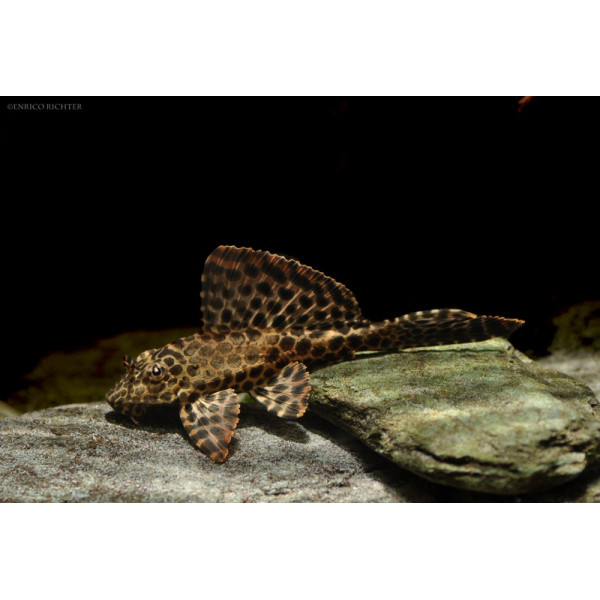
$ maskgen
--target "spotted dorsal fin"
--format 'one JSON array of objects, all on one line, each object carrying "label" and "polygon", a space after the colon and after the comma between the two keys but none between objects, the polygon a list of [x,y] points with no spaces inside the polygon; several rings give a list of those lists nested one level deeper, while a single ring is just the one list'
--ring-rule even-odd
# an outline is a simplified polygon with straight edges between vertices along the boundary
[{"label": "spotted dorsal fin", "polygon": [[250,327],[260,329],[287,329],[302,328],[307,329],[334,328],[353,323],[365,323],[356,299],[346,287],[320,272],[289,259],[268,252],[230,246],[220,246],[207,258],[202,279],[202,307],[205,331],[218,331],[244,329]]}]

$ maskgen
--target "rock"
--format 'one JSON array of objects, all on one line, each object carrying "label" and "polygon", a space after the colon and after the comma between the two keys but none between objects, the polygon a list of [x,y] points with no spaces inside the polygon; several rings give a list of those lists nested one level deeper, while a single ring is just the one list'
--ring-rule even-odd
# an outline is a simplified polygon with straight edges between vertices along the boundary
[{"label": "rock", "polygon": [[397,464],[431,481],[464,489],[495,494],[520,494],[553,487],[578,476],[595,456],[600,444],[600,421],[595,397],[589,388],[568,376],[539,366],[518,352],[505,340],[496,339],[478,343],[422,349],[413,349],[393,354],[368,356],[326,368],[312,375],[311,410],[354,434],[368,446]]},{"label": "rock", "polygon": [[0,401],[0,419],[12,416],[16,416],[20,413],[19,412],[4,402]]},{"label": "rock", "polygon": [[552,368],[569,374],[590,387],[596,396],[600,398],[600,301],[590,301],[570,307],[567,311],[554,319],[557,329],[550,347],[551,355],[539,359],[538,363],[547,368]]},{"label": "rock", "polygon": [[553,369],[568,374],[589,387],[597,398],[600,398],[600,351],[579,349],[571,351],[560,350],[550,355],[537,360],[537,364],[548,369]]},{"label": "rock", "polygon": [[[570,375],[587,384],[594,392],[597,398],[600,397],[600,351],[587,347],[585,349],[576,348],[571,351],[561,348],[551,355],[538,360],[538,364],[546,368],[553,368]],[[600,502],[600,462],[596,462],[579,477],[572,482],[568,484],[541,494],[536,497],[545,502],[558,502],[562,501],[575,502]],[[593,346],[598,347],[597,341]]]},{"label": "rock", "polygon": [[285,421],[268,414],[258,405],[243,405],[240,423],[231,444],[230,458],[223,464],[213,464],[189,442],[176,412],[162,412],[146,423],[137,426],[113,411],[104,401],[36,411],[0,421],[0,502],[362,502],[435,501],[436,487],[399,468],[368,449],[353,437],[313,415],[306,415],[302,422]]},{"label": "rock", "polygon": [[557,328],[550,349],[551,353],[585,350],[600,352],[600,300],[586,302],[572,306],[563,313],[552,320]]}]

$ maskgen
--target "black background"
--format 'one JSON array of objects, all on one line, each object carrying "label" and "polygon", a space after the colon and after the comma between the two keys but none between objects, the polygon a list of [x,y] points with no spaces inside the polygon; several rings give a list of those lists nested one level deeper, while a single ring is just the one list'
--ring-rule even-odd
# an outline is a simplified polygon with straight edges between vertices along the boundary
[{"label": "black background", "polygon": [[[199,301],[200,277],[205,258],[219,243],[249,246],[291,256],[345,283],[355,294],[367,318],[378,320],[425,308],[458,307],[478,313],[524,318],[528,323],[512,339],[519,348],[542,354],[552,337],[551,317],[573,302],[598,298],[597,228],[599,103],[595,98],[537,98],[520,114],[516,98],[414,98],[115,98],[47,99],[4,98],[0,113],[0,143],[2,150],[2,293],[4,386],[9,387],[46,353],[56,349],[69,350],[121,331],[200,325]],[[82,111],[24,110],[19,103],[81,103]]]}]

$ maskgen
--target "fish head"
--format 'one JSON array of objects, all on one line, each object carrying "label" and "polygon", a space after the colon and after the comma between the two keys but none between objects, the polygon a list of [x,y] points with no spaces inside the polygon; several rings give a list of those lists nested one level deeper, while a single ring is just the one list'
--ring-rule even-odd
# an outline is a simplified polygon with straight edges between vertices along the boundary
[{"label": "fish head", "polygon": [[165,356],[164,348],[143,351],[134,361],[125,355],[123,362],[126,371],[122,378],[107,392],[106,399],[112,408],[118,411],[124,404],[148,405],[177,403],[177,395],[181,388],[181,381],[183,377],[183,370],[179,367],[175,367],[173,357]]}]

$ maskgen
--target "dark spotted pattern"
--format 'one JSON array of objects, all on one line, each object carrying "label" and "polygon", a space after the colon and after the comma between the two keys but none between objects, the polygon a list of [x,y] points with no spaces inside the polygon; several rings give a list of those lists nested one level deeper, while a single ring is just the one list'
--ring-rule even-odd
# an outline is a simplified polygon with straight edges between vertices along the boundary
[{"label": "dark spotted pattern", "polygon": [[219,463],[224,461],[228,454],[228,445],[239,420],[238,416],[240,409],[237,394],[231,389],[226,389],[212,394],[206,397],[202,397],[195,393],[190,394],[187,404],[182,404],[180,410],[180,416],[183,424],[190,438],[197,447],[212,460]]},{"label": "dark spotted pattern", "polygon": [[522,325],[523,321],[491,316],[480,316],[457,309],[436,309],[407,314],[395,319],[373,324],[347,337],[349,345],[354,351],[373,350],[393,350],[407,348],[432,346],[480,341],[495,337],[509,337],[512,332]]},{"label": "dark spotted pattern", "polygon": [[[202,279],[202,308],[204,320],[204,330],[243,329],[249,326],[270,329],[286,330],[301,327],[306,329],[331,328],[342,325],[344,321],[363,322],[358,302],[346,287],[320,272],[294,261],[266,252],[220,245],[207,259]],[[249,292],[246,297],[238,293],[231,295],[224,292],[232,288],[232,284],[239,289],[246,288]]]},{"label": "dark spotted pattern", "polygon": [[268,411],[273,413],[282,418],[299,418],[304,414],[308,406],[308,398],[310,391],[309,374],[305,366],[298,362],[292,362],[285,367],[264,385],[256,387],[253,393],[254,397],[264,405]]},{"label": "dark spotted pattern", "polygon": [[202,304],[205,322],[204,332],[174,341],[163,348],[142,352],[135,361],[125,359],[126,375],[107,393],[107,400],[114,409],[138,421],[150,405],[171,404],[180,406],[182,420],[190,437],[201,451],[217,462],[222,462],[227,455],[227,446],[237,423],[237,393],[249,392],[271,412],[281,417],[300,417],[306,411],[310,389],[308,372],[305,365],[322,364],[351,359],[358,350],[394,351],[402,348],[478,341],[497,336],[507,337],[523,322],[515,319],[479,316],[457,309],[421,311],[378,323],[371,323],[362,317],[356,301],[347,288],[313,269],[269,253],[223,246],[216,249],[207,260],[203,280]]}]

